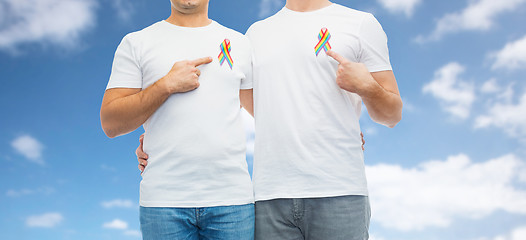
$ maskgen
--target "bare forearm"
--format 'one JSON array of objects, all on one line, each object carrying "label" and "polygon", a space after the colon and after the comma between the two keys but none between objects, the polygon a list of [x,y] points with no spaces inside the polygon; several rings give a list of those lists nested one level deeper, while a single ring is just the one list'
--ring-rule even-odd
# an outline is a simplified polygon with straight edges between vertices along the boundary
[{"label": "bare forearm", "polygon": [[240,90],[240,98],[241,106],[252,116],[254,116],[253,94],[253,89],[244,89]]},{"label": "bare forearm", "polygon": [[401,120],[402,114],[402,102],[400,96],[396,93],[391,92],[382,87],[381,85],[375,82],[368,88],[366,92],[361,93],[360,95],[365,105],[372,120],[378,123],[392,128]]},{"label": "bare forearm", "polygon": [[101,111],[101,118],[102,126],[106,134],[110,137],[120,136],[135,130],[143,124],[166,100],[171,95],[162,84],[158,81],[142,91],[127,96],[112,98],[114,99],[106,99],[106,94]]},{"label": "bare forearm", "polygon": [[395,77],[392,70],[388,70],[375,72],[369,72],[368,68],[362,63],[357,63],[349,61],[339,54],[329,50],[327,54],[339,62],[337,73],[336,82],[340,88],[350,92],[358,94],[362,98],[371,118],[376,122],[393,128],[401,119],[402,107],[402,103]]}]

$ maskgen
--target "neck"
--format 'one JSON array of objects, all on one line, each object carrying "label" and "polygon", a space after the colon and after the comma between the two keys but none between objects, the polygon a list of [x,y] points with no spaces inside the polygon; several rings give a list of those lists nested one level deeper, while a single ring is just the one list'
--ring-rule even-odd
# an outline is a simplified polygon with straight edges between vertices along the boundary
[{"label": "neck", "polygon": [[201,10],[189,13],[185,13],[177,10],[173,7],[172,6],[172,11],[170,16],[166,21],[172,24],[183,27],[201,27],[209,25],[211,23],[211,19],[208,18],[208,9],[207,7]]},{"label": "neck", "polygon": [[329,0],[287,0],[285,8],[286,7],[291,10],[293,11],[302,12],[314,11],[328,6],[332,4]]}]

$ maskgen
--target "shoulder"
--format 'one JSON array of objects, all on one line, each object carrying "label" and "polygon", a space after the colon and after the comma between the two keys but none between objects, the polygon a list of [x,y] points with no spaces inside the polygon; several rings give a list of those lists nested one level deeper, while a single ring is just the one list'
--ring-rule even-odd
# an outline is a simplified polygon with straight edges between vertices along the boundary
[{"label": "shoulder", "polygon": [[374,18],[373,14],[372,14],[368,12],[358,10],[338,4],[335,3],[333,8],[333,12],[332,14],[338,15],[346,17],[360,19],[358,20],[362,21],[368,18]]},{"label": "shoulder", "polygon": [[131,44],[143,41],[151,37],[155,37],[156,33],[158,33],[162,28],[162,21],[159,21],[149,26],[137,31],[131,32],[124,36],[123,41],[127,41]]},{"label": "shoulder", "polygon": [[241,39],[242,40],[246,38],[243,34],[235,30],[224,26],[218,23],[217,24],[219,31],[223,32],[224,34],[229,36],[229,37],[237,39]]},{"label": "shoulder", "polygon": [[249,35],[255,32],[259,32],[260,30],[265,29],[271,28],[276,24],[280,24],[282,19],[283,11],[279,11],[273,15],[262,20],[257,21],[251,25],[247,31],[246,35]]},{"label": "shoulder", "polygon": [[248,37],[241,33],[233,29],[224,26],[218,23],[217,23],[219,31],[221,31],[223,35],[227,36],[227,37],[234,45],[241,46],[246,49],[250,51],[250,43]]},{"label": "shoulder", "polygon": [[264,19],[266,20],[261,20],[254,23],[249,27],[246,33],[246,35],[250,35],[251,34],[256,33],[261,29],[266,27],[264,26],[268,26],[270,21],[267,20],[269,19]]},{"label": "shoulder", "polygon": [[358,10],[343,6],[338,4],[334,4],[332,15],[341,17],[348,20],[357,26],[360,32],[363,31],[376,31],[382,29],[381,25],[374,15],[371,13]]},{"label": "shoulder", "polygon": [[338,4],[334,3],[333,7],[333,11],[335,11],[339,13],[351,15],[356,16],[360,16],[362,17],[370,14],[370,13],[363,11],[362,11],[348,7]]}]

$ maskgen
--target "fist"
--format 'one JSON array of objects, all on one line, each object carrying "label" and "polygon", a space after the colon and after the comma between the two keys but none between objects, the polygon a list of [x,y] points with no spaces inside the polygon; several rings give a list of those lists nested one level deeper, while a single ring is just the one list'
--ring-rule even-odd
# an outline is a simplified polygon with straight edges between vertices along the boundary
[{"label": "fist", "polygon": [[199,87],[199,77],[201,74],[200,70],[197,68],[198,66],[212,62],[212,57],[207,57],[189,61],[188,60],[177,62],[175,63],[169,73],[161,79],[168,90],[170,94],[177,93],[181,93],[191,91]]},{"label": "fist", "polygon": [[333,51],[329,51],[327,54],[334,59],[339,63],[337,74],[336,82],[340,88],[350,92],[355,93],[359,95],[363,92],[372,84],[376,82],[365,65],[362,63],[358,63],[352,62],[346,59],[342,56]]}]

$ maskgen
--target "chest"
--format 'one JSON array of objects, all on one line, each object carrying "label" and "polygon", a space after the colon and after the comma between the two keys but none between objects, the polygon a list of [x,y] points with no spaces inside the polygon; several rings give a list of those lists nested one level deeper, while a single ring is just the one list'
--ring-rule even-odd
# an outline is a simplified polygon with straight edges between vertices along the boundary
[{"label": "chest", "polygon": [[256,62],[264,66],[280,59],[292,62],[297,62],[299,61],[310,64],[326,64],[330,59],[325,57],[327,50],[332,50],[352,61],[360,62],[360,44],[357,25],[351,22],[348,23],[327,17],[325,18],[295,19],[285,21],[281,21],[280,24],[271,24],[259,31],[253,39]]},{"label": "chest", "polygon": [[[147,87],[167,74],[176,62],[187,60],[193,60],[205,57],[210,57],[214,60],[211,63],[199,66],[201,72],[200,83],[206,87],[230,87],[239,88],[240,81],[246,77],[242,66],[250,64],[248,54],[249,50],[238,40],[229,35],[219,34],[210,35],[205,38],[200,38],[190,37],[183,34],[172,34],[160,38],[150,39],[138,49],[140,58],[139,61],[143,77],[143,88]],[[225,38],[229,42],[230,50],[225,47]]]}]

